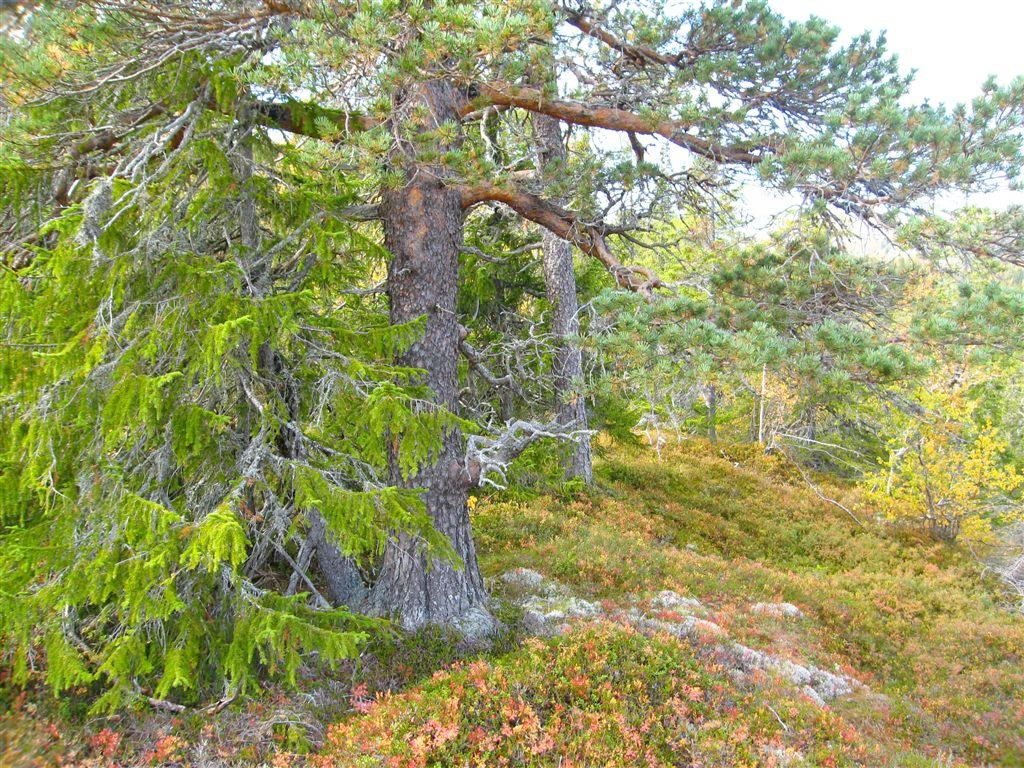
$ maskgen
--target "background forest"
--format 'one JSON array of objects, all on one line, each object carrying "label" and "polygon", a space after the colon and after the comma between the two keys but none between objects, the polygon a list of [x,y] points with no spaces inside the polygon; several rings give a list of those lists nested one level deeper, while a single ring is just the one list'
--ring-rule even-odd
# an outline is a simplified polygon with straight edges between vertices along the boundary
[{"label": "background forest", "polygon": [[[1024,166],[1024,79],[985,82],[969,104],[918,103],[883,34],[846,35],[822,19],[788,20],[762,2],[344,2],[337,0],[0,2],[0,687],[0,764],[621,765],[1019,765],[1024,758],[1024,498],[1024,208],[983,208],[980,193],[1017,189]],[[752,190],[782,211],[769,219],[750,209]]]}]

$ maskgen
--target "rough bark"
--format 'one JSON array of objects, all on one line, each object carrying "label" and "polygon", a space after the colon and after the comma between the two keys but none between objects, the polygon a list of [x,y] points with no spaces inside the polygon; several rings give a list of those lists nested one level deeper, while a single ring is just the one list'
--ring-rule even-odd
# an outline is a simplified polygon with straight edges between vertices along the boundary
[{"label": "rough bark", "polygon": [[[583,382],[582,351],[577,341],[579,334],[578,300],[571,244],[548,230],[544,230],[542,243],[543,267],[547,297],[551,308],[551,331],[555,341],[553,368],[557,421],[563,427],[573,425],[582,432],[571,441],[565,459],[566,478],[578,478],[589,484],[593,481],[590,438],[585,402],[579,391]],[[544,115],[534,115],[532,123],[535,137],[538,169],[544,176],[556,172],[565,166],[566,152],[559,121]]]},{"label": "rough bark", "polygon": [[316,564],[324,583],[326,594],[333,606],[346,606],[354,610],[360,609],[364,604],[368,595],[368,589],[353,559],[344,555],[326,536],[326,523],[320,514],[316,513],[313,522],[316,529],[310,535],[317,532],[315,555]]},{"label": "rough bark", "polygon": [[[443,169],[417,163],[412,144],[402,144],[402,155],[393,159],[406,172],[406,186],[383,193],[381,212],[386,244],[392,256],[387,272],[391,322],[397,324],[425,316],[425,333],[400,357],[399,364],[423,370],[436,407],[457,410],[460,326],[455,312],[459,254],[463,233],[462,201],[458,190],[445,183]],[[393,459],[392,480],[401,486],[425,489],[423,498],[436,529],[448,538],[463,563],[431,562],[421,543],[406,534],[395,535],[387,546],[376,583],[371,590],[369,605],[374,613],[394,616],[406,630],[433,624],[452,626],[471,638],[490,634],[496,625],[486,607],[487,596],[477,562],[468,513],[469,481],[465,473],[461,434],[449,430],[432,462],[412,478],[403,478]],[[425,131],[458,119],[458,95],[448,83],[432,81],[409,90],[397,111],[398,116],[424,114],[428,123],[418,127]]]}]

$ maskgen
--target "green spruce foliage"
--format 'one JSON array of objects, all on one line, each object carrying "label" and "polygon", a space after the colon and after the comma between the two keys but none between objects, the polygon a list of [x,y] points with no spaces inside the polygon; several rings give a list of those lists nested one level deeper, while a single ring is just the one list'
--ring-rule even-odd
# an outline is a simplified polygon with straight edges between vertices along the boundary
[{"label": "green spruce foliage", "polygon": [[[419,323],[390,326],[378,297],[338,289],[370,282],[383,263],[382,250],[340,214],[354,197],[348,177],[330,166],[336,159],[253,129],[251,118],[233,107],[244,61],[194,55],[109,93],[51,98],[40,88],[5,127],[0,158],[0,202],[11,215],[35,221],[37,234],[17,255],[21,268],[0,274],[0,639],[20,679],[40,668],[55,691],[91,684],[105,692],[94,708],[109,711],[142,696],[186,702],[255,688],[262,674],[292,681],[310,653],[328,664],[354,655],[374,625],[344,608],[330,609],[309,580],[289,591],[288,578],[315,515],[327,519],[328,540],[344,555],[357,559],[381,553],[389,528],[418,534],[443,556],[450,547],[433,529],[417,493],[389,486],[386,447],[393,444],[408,475],[425,459],[453,418],[441,412],[417,413],[422,392],[390,361],[419,334]],[[112,131],[132,134],[137,154],[109,156],[110,162],[134,167],[111,183],[103,167],[72,168],[84,194],[56,211],[39,203],[40,182],[58,184],[46,159],[58,149],[44,136],[56,129],[80,131],[82,144],[102,138],[100,126],[112,109],[130,102],[178,118],[117,125]],[[8,54],[20,56],[22,84],[53,73],[37,52],[8,42]],[[63,63],[72,70],[93,65],[86,54],[111,31],[95,20],[76,60]]]}]

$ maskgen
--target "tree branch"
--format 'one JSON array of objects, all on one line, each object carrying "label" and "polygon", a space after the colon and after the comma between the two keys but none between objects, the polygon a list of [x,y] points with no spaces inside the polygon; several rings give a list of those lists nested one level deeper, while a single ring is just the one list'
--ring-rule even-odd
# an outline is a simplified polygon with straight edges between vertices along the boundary
[{"label": "tree branch", "polygon": [[473,485],[490,485],[497,488],[504,488],[508,466],[532,444],[544,438],[570,440],[582,434],[590,434],[590,430],[575,430],[576,423],[560,424],[556,421],[545,424],[519,420],[509,423],[497,437],[474,435],[468,436],[465,463],[466,474]]},{"label": "tree branch", "polygon": [[512,386],[512,374],[507,374],[501,377],[496,377],[485,365],[478,351],[463,338],[460,340],[459,347],[460,351],[467,361],[472,369],[484,379],[487,383],[496,388]]},{"label": "tree branch", "polygon": [[[335,135],[368,130],[380,124],[379,120],[364,114],[347,112],[343,110],[326,107],[310,102],[288,99],[283,102],[255,101],[252,106],[253,119],[259,125],[315,139],[333,140]],[[325,131],[325,122],[329,127]]]},{"label": "tree branch", "polygon": [[684,122],[665,119],[649,118],[630,111],[611,107],[586,104],[582,102],[547,98],[540,90],[508,83],[483,83],[476,86],[476,96],[463,113],[467,113],[488,104],[510,106],[545,115],[573,124],[635,134],[658,135],[695,154],[719,163],[725,162],[746,165],[756,165],[775,151],[769,146],[724,145],[687,133],[694,126]]},{"label": "tree branch", "polygon": [[474,186],[460,188],[463,209],[488,201],[501,202],[523,217],[540,225],[602,262],[611,273],[620,287],[649,295],[664,283],[648,268],[624,266],[607,245],[604,228],[581,222],[575,214],[527,192],[486,182]]},{"label": "tree branch", "polygon": [[669,66],[681,66],[681,57],[671,57],[661,53],[650,47],[633,45],[625,42],[602,28],[579,12],[563,7],[567,22],[588,36],[593,38],[639,63],[654,63]]}]

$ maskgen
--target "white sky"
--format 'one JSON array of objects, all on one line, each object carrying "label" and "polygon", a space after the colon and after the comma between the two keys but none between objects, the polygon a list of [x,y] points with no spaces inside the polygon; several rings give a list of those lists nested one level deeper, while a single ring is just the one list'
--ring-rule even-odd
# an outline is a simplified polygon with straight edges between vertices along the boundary
[{"label": "white sky", "polygon": [[1024,3],[1018,0],[847,0],[771,0],[771,8],[796,21],[815,14],[835,24],[850,36],[865,30],[886,32],[889,48],[899,56],[903,70],[917,69],[914,97],[924,100],[952,102],[969,100],[978,93],[980,86],[990,74],[1005,82],[1024,74]]},{"label": "white sky", "polygon": [[[838,26],[847,38],[867,30],[876,33],[885,30],[889,50],[899,56],[901,71],[917,70],[911,94],[915,100],[952,103],[969,101],[980,92],[981,84],[992,74],[1003,84],[1024,74],[1024,0],[771,0],[770,7],[790,19],[801,20],[813,15],[821,17]],[[1000,208],[1010,204],[1024,204],[1024,191],[1005,191],[971,196],[970,203]],[[747,199],[756,219],[762,219],[772,204],[761,194],[753,190]],[[964,200],[954,199],[948,202],[954,206]]]}]

